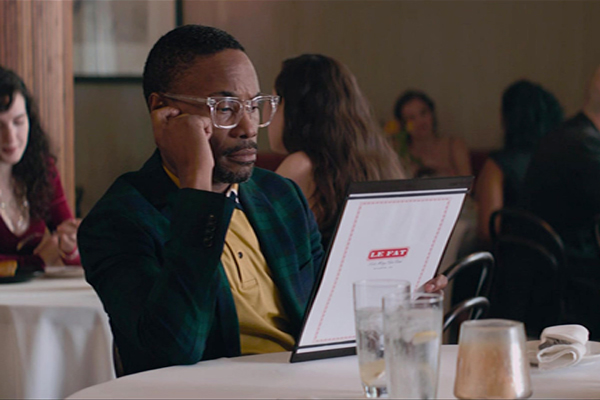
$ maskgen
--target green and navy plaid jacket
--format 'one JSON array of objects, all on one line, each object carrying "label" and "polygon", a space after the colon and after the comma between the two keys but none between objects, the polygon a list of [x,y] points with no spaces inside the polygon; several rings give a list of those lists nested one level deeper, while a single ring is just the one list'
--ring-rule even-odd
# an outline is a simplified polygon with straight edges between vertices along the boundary
[{"label": "green and navy plaid jacket", "polygon": [[[115,341],[119,349],[125,374],[172,365],[195,363],[202,360],[240,355],[239,326],[235,307],[227,278],[220,261],[226,234],[235,202],[222,194],[190,189],[179,189],[164,172],[158,150],[140,170],[120,176],[84,220],[78,234],[79,248],[87,279],[97,292],[108,314]],[[240,184],[239,199],[259,241],[293,329],[292,335],[298,336],[311,291],[319,272],[323,255],[318,228],[301,190],[292,182],[269,171],[256,168],[249,182]]]}]

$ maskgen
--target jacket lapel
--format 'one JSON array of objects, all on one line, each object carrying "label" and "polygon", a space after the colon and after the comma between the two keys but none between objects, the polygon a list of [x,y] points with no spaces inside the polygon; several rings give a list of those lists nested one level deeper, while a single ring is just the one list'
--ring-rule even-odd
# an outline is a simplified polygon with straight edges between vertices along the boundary
[{"label": "jacket lapel", "polygon": [[[171,179],[164,170],[159,150],[157,150],[138,172],[135,181],[131,182],[150,203],[170,222],[172,215],[172,203],[173,197],[177,195],[178,187]],[[219,315],[220,331],[223,339],[224,347],[222,350],[229,356],[236,356],[240,354],[239,325],[233,299],[227,278],[221,263],[219,261],[219,290],[217,296],[217,312]]]},{"label": "jacket lapel", "polygon": [[174,182],[169,177],[163,168],[162,161],[158,148],[150,158],[138,172],[135,181],[131,182],[142,195],[158,210],[170,221],[172,213],[169,200],[176,195],[178,189]]},{"label": "jacket lapel", "polygon": [[304,308],[295,294],[290,277],[296,272],[290,266],[298,266],[298,263],[290,259],[296,256],[293,241],[288,232],[287,227],[279,217],[268,197],[263,193],[253,181],[249,181],[240,185],[240,200],[243,209],[258,238],[263,255],[272,274],[273,280],[279,290],[290,321],[295,325],[300,325],[304,312]]}]

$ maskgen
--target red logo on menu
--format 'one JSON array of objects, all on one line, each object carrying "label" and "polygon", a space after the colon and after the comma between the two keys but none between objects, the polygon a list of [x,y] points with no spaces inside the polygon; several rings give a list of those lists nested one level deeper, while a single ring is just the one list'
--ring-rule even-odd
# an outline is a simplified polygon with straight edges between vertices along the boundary
[{"label": "red logo on menu", "polygon": [[408,248],[395,248],[397,249],[392,249],[372,250],[369,254],[368,258],[369,260],[389,258],[398,258],[405,257],[408,252]]}]

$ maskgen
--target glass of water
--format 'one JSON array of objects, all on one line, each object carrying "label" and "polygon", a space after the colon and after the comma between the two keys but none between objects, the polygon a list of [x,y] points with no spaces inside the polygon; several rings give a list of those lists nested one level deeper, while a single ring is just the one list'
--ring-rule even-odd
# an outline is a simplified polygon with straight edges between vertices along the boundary
[{"label": "glass of water", "polygon": [[384,295],[394,293],[408,301],[410,297],[410,282],[403,280],[362,280],[353,283],[356,335],[357,351],[360,375],[366,397],[375,398],[387,395],[385,369],[382,300]]},{"label": "glass of water", "polygon": [[406,301],[403,296],[398,296],[393,293],[383,297],[385,349],[385,357],[387,376],[387,387],[390,398],[431,399],[436,398],[438,381],[439,363],[442,334],[443,308],[443,293],[421,293],[417,298]]}]

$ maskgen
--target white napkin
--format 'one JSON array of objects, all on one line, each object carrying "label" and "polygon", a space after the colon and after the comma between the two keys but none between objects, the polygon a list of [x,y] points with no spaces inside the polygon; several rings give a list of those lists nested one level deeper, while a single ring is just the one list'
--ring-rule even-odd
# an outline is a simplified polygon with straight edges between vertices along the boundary
[{"label": "white napkin", "polygon": [[548,370],[567,367],[579,363],[587,351],[587,344],[589,333],[587,329],[580,325],[559,325],[545,328],[542,333],[537,358],[539,362],[539,368],[543,370]]}]

